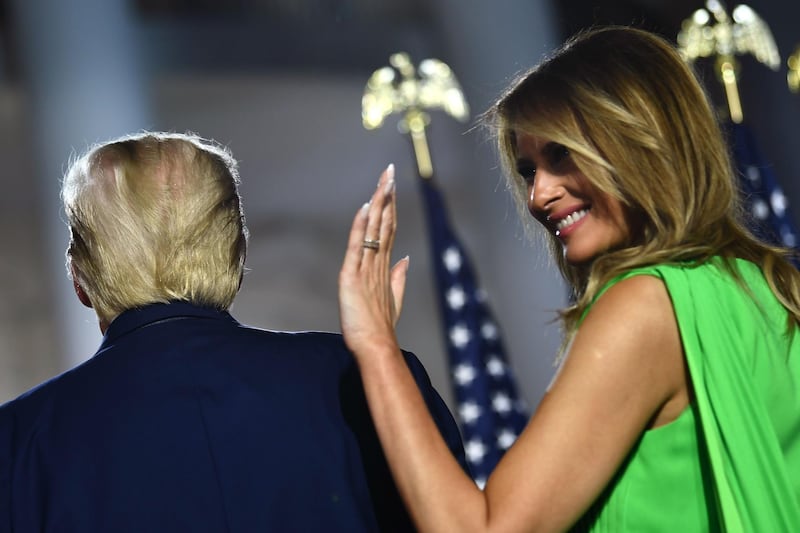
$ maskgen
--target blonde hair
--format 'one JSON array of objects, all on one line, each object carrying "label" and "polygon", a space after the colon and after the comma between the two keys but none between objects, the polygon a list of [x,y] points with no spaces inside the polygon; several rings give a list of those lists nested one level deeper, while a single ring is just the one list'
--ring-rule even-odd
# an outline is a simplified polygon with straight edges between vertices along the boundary
[{"label": "blonde hair", "polygon": [[71,235],[67,256],[76,281],[87,295],[101,321],[109,323],[123,311],[153,303],[163,303],[179,300],[223,310],[230,306],[240,286],[246,252],[247,233],[239,194],[237,164],[227,149],[195,135],[145,132],[95,146],[72,163],[63,180],[62,196]]},{"label": "blonde hair", "polygon": [[525,181],[517,174],[515,132],[521,131],[562,144],[570,151],[575,164],[596,189],[623,202],[630,221],[635,221],[630,242],[583,265],[569,265],[562,256],[560,242],[551,234],[548,241],[559,268],[574,290],[574,303],[560,312],[568,336],[573,330],[599,290],[615,276],[638,266],[689,261],[703,262],[720,255],[733,275],[732,258],[744,258],[759,265],[776,297],[788,309],[793,323],[800,322],[800,273],[786,260],[790,251],[760,242],[746,228],[728,148],[707,96],[696,77],[671,44],[650,32],[626,27],[607,27],[587,31],[572,38],[554,55],[520,77],[482,117],[495,135],[505,172],[521,212],[527,214]]}]

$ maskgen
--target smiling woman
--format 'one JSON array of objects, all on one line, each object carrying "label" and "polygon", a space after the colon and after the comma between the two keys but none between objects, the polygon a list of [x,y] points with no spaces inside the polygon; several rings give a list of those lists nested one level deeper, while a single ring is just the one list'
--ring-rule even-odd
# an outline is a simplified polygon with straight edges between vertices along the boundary
[{"label": "smiling woman", "polygon": [[[420,531],[800,531],[800,290],[800,273],[786,260],[789,251],[759,242],[741,224],[733,171],[719,126],[700,84],[669,42],[644,31],[610,26],[579,35],[514,83],[484,117],[497,136],[500,153],[521,211],[545,227],[556,260],[575,294],[574,304],[561,312],[566,333],[563,366],[527,426],[480,491],[452,460],[403,364],[394,329],[402,301],[408,260],[388,268],[396,221],[391,172],[387,171],[367,207],[356,215],[340,276],[340,315],[346,342],[357,358],[371,410],[395,479]],[[365,236],[380,235],[381,250],[365,253],[361,244]]]},{"label": "smiling woman", "polygon": [[563,259],[570,264],[582,264],[592,260],[599,254],[627,243],[630,237],[630,229],[620,200],[595,188],[583,173],[577,168],[567,148],[562,145],[520,132],[515,135],[517,156],[517,172],[522,176],[529,192],[527,206],[530,213],[558,239],[563,248]]}]

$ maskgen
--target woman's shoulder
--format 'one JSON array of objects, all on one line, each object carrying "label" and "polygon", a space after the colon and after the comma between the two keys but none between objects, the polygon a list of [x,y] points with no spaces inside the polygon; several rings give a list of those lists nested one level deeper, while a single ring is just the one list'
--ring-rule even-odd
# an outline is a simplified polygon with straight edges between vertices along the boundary
[{"label": "woman's shoulder", "polygon": [[586,311],[578,329],[582,333],[591,337],[612,337],[615,342],[625,341],[635,348],[632,352],[641,352],[644,347],[651,347],[643,351],[653,354],[660,351],[659,346],[666,345],[664,341],[673,337],[677,331],[677,324],[672,298],[666,281],[659,266],[633,269],[615,278],[600,290]]},{"label": "woman's shoulder", "polygon": [[578,338],[591,339],[589,344],[608,343],[612,346],[631,346],[631,354],[646,352],[643,347],[656,348],[663,339],[670,336],[677,329],[671,298],[664,280],[652,272],[637,269],[637,273],[619,277],[612,283],[607,284],[595,297],[592,303],[585,311],[583,318],[576,331],[575,342]]},{"label": "woman's shoulder", "polygon": [[614,279],[612,283],[608,283],[598,294],[590,310],[598,309],[601,314],[611,311],[615,313],[624,311],[626,315],[648,317],[654,314],[660,316],[666,313],[672,313],[671,301],[665,282],[657,269],[636,269]]},{"label": "woman's shoulder", "polygon": [[676,266],[666,264],[656,264],[636,267],[614,275],[600,286],[583,315],[584,320],[588,313],[608,291],[614,288],[612,300],[645,297],[654,291],[663,291],[666,295],[666,288],[664,280],[667,274],[665,271]]}]

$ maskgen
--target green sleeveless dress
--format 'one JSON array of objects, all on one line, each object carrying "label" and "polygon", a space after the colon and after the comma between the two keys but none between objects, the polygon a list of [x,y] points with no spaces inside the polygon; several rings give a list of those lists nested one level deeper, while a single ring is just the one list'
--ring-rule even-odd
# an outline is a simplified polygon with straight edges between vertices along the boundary
[{"label": "green sleeveless dress", "polygon": [[604,289],[623,279],[637,275],[651,275],[663,280],[671,297],[681,336],[694,394],[691,404],[674,422],[645,432],[604,493],[575,526],[574,531],[613,532],[681,532],[720,531],[758,533],[800,532],[800,333],[795,326],[787,333],[787,312],[775,298],[757,265],[738,259],[734,263],[742,283],[729,274],[719,259],[703,264],[661,265],[636,269],[611,281]]}]

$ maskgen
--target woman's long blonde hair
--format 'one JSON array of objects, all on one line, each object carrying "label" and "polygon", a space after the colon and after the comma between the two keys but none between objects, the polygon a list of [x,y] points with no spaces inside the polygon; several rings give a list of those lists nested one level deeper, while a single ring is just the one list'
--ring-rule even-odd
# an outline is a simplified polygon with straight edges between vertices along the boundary
[{"label": "woman's long blonde hair", "polygon": [[760,266],[771,288],[796,323],[800,321],[800,274],[786,258],[790,251],[760,242],[746,228],[728,148],[705,92],[686,63],[670,43],[646,31],[625,27],[606,27],[588,31],[574,37],[549,58],[520,77],[482,117],[495,135],[504,169],[520,210],[527,215],[527,186],[516,170],[515,132],[521,131],[565,145],[577,166],[596,189],[620,200],[638,226],[633,229],[634,238],[626,245],[602,255],[585,265],[569,265],[563,258],[559,241],[549,234],[550,246],[560,269],[574,291],[574,303],[560,312],[568,335],[573,330],[599,290],[612,278],[637,266],[688,261],[703,262],[720,255],[731,269],[732,258],[745,258]]}]

